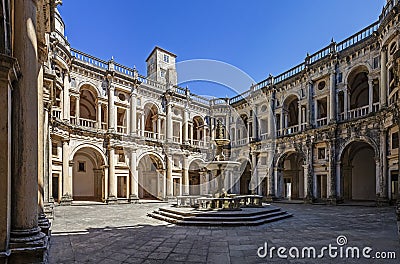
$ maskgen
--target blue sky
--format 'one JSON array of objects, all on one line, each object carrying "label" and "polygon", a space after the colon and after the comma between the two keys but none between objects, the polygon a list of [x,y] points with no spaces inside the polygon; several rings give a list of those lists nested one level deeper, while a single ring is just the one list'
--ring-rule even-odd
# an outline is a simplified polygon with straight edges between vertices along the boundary
[{"label": "blue sky", "polygon": [[[141,74],[146,75],[145,60],[153,48],[157,45],[176,54],[178,62],[195,59],[206,59],[217,60],[235,66],[246,73],[257,82],[262,81],[270,74],[277,75],[304,61],[307,52],[312,53],[328,45],[332,37],[339,42],[376,21],[386,1],[382,0],[337,0],[333,1],[317,0],[223,0],[176,0],[164,1],[134,0],[68,0],[59,8],[66,25],[66,35],[72,47],[105,60],[110,59],[112,55],[118,63],[131,67],[135,65]],[[234,95],[236,92],[228,88],[206,82],[185,83],[193,92],[202,95],[209,94],[222,97]],[[249,87],[234,89],[244,91]]]}]

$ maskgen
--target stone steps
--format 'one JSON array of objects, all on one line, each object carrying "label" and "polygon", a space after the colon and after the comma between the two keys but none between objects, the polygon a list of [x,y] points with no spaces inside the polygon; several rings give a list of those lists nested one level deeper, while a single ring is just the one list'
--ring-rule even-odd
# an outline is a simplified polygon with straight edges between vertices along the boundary
[{"label": "stone steps", "polygon": [[151,217],[160,220],[179,225],[194,226],[253,226],[281,220],[293,216],[285,211],[283,211],[277,207],[266,207],[261,208],[244,208],[240,211],[219,211],[205,212],[193,211],[185,212],[181,210],[162,208],[147,215]]}]

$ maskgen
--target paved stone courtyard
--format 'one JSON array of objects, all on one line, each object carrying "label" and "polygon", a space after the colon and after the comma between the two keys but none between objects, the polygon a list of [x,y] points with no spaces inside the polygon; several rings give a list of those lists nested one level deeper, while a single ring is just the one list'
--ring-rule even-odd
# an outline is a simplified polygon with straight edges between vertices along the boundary
[{"label": "paved stone courtyard", "polygon": [[[55,217],[53,221],[50,254],[49,259],[50,263],[160,263],[303,263],[398,263],[400,257],[399,240],[393,207],[380,208],[353,206],[324,206],[296,204],[278,204],[282,209],[294,214],[294,217],[277,222],[255,227],[226,228],[220,227],[180,227],[147,217],[146,214],[166,204],[148,204],[94,205],[59,207],[55,208]],[[295,247],[300,248],[314,246],[320,252],[321,248],[330,244],[337,246],[336,238],[341,235],[346,236],[349,247],[373,247],[372,255],[377,251],[395,251],[397,260],[378,260],[329,258],[327,252],[324,259],[279,259],[275,250],[273,259],[258,257],[256,250],[268,242],[268,247]]]}]

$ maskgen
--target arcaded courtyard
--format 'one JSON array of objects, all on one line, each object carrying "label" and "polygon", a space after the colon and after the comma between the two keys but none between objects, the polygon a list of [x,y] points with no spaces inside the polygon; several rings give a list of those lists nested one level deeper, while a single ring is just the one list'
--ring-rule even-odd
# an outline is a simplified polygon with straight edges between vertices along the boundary
[{"label": "arcaded courtyard", "polygon": [[[109,264],[120,263],[262,263],[397,263],[400,256],[397,226],[394,207],[341,206],[326,206],[295,204],[276,204],[295,216],[294,217],[268,224],[252,227],[183,227],[170,224],[145,216],[150,212],[161,206],[171,206],[167,204],[153,203],[144,204],[123,204],[111,206],[101,205],[84,205],[56,208],[52,228],[51,246],[49,256],[50,263],[105,263]],[[257,251],[267,243],[269,248],[274,247],[298,248],[313,247],[317,249],[317,256],[323,247],[331,245],[338,247],[338,236],[346,236],[348,247],[357,247],[361,250],[366,247],[373,248],[370,253],[371,259],[359,258],[340,258],[340,250],[336,258],[330,258],[326,250],[323,259],[303,258],[279,258],[275,249],[272,260],[268,255],[264,258],[259,257]],[[372,259],[376,251],[388,256],[394,251],[398,259]],[[259,253],[264,254],[263,249]]]}]

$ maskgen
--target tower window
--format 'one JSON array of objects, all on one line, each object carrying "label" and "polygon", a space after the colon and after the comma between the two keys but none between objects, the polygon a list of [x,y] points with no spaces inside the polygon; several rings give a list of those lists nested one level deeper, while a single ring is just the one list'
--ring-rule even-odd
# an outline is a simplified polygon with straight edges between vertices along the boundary
[{"label": "tower window", "polygon": [[165,61],[163,62],[169,63],[169,56],[165,54],[164,55],[163,60]]}]

